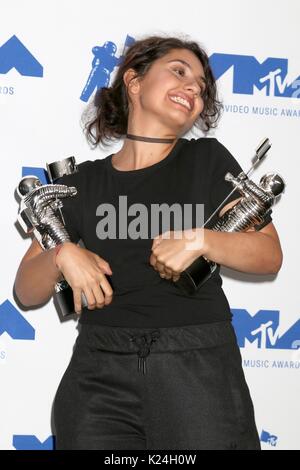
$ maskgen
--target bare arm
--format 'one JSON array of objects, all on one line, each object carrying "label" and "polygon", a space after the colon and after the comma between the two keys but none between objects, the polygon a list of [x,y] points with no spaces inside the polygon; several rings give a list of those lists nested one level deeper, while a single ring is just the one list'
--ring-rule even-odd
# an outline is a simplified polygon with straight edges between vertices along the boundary
[{"label": "bare arm", "polygon": [[38,305],[47,301],[52,296],[56,282],[64,277],[73,290],[75,311],[80,313],[81,309],[81,294],[83,293],[88,301],[88,309],[101,308],[111,302],[113,292],[105,274],[112,274],[111,268],[107,262],[96,254],[71,242],[65,242],[56,257],[54,249],[43,251],[35,239],[21,261],[16,277],[15,284],[15,292],[21,303],[26,306],[31,306]]},{"label": "bare arm", "polygon": [[[253,227],[244,233],[236,232],[232,233],[224,232],[217,232],[209,230],[205,232],[205,242],[206,246],[205,255],[210,260],[233,269],[243,272],[262,274],[276,274],[280,269],[282,264],[283,256],[279,238],[275,226],[271,222],[257,232]],[[223,208],[219,215],[222,215],[240,199],[233,201]]]},{"label": "bare arm", "polygon": [[42,304],[48,300],[51,296],[53,294],[54,286],[61,277],[61,273],[55,265],[55,250],[52,249],[44,251],[36,240],[33,239],[32,243],[22,259],[16,275],[15,284],[15,291],[18,298],[24,306],[30,306]]},{"label": "bare arm", "polygon": [[[159,235],[153,241],[150,262],[154,269],[159,272],[161,277],[168,279],[178,280],[181,272],[191,265],[199,256],[206,256],[209,260],[242,272],[263,274],[276,273],[280,270],[283,256],[278,235],[274,226],[271,222],[257,232],[252,228],[245,232],[223,232],[215,231],[201,227],[180,231],[179,236],[175,237],[176,232],[166,232],[167,236]],[[224,207],[219,215],[221,215],[236,203],[237,199]]]}]

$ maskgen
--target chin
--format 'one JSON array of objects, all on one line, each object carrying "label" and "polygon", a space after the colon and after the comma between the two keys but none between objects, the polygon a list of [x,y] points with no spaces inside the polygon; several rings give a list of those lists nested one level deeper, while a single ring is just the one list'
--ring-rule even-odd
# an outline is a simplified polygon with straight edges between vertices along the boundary
[{"label": "chin", "polygon": [[172,129],[176,135],[180,135],[189,131],[193,125],[193,123],[189,122],[187,122],[187,119],[182,119],[184,118],[179,119],[178,116],[173,116],[172,119],[168,119],[167,125]]}]

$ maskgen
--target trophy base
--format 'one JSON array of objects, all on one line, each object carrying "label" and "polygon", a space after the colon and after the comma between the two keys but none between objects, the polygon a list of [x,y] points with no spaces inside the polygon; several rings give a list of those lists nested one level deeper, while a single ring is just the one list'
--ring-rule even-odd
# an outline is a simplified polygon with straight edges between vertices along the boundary
[{"label": "trophy base", "polygon": [[75,314],[73,295],[73,291],[71,287],[65,282],[67,281],[63,281],[57,284],[61,285],[59,286],[59,290],[56,290],[55,297],[56,302],[58,306],[59,311],[64,317],[70,315]]},{"label": "trophy base", "polygon": [[217,266],[216,264],[212,262],[207,260],[203,257],[200,257],[193,262],[187,269],[180,274],[180,278],[174,282],[175,286],[181,289],[184,294],[190,295],[194,295],[201,286],[210,278],[212,274],[215,270]]},{"label": "trophy base", "polygon": [[[66,280],[62,280],[55,285],[55,301],[62,316],[66,316],[75,314],[73,291],[69,284],[68,284]],[[84,294],[82,292],[81,299],[81,303],[82,307],[87,307],[88,304]]]}]

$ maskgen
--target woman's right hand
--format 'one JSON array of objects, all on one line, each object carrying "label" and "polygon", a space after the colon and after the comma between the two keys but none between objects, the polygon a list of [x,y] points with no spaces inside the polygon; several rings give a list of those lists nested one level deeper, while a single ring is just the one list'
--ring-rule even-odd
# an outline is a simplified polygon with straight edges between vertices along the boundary
[{"label": "woman's right hand", "polygon": [[113,294],[113,291],[105,275],[106,274],[111,275],[112,273],[109,263],[94,253],[71,242],[65,242],[57,254],[55,262],[57,266],[72,289],[74,297],[74,305],[76,313],[81,313],[82,306],[81,301],[81,294],[84,293],[88,304],[89,309],[101,308],[111,303]]}]

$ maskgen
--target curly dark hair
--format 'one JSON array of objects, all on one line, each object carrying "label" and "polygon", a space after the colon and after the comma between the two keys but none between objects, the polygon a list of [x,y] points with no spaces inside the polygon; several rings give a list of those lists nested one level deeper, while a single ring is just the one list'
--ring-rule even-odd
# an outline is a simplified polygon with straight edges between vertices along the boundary
[{"label": "curly dark hair", "polygon": [[129,105],[126,86],[123,80],[124,73],[130,68],[134,69],[138,77],[142,77],[146,74],[153,62],[165,55],[173,49],[186,49],[192,51],[200,61],[203,67],[206,81],[206,86],[203,96],[204,108],[195,122],[195,126],[206,132],[217,125],[222,109],[222,105],[217,96],[216,82],[211,68],[207,54],[197,42],[185,40],[174,37],[151,36],[137,41],[128,49],[118,70],[111,86],[102,88],[97,91],[93,101],[84,112],[82,120],[85,134],[90,144],[95,147],[100,143],[105,145],[114,139],[118,139],[127,134]]}]

